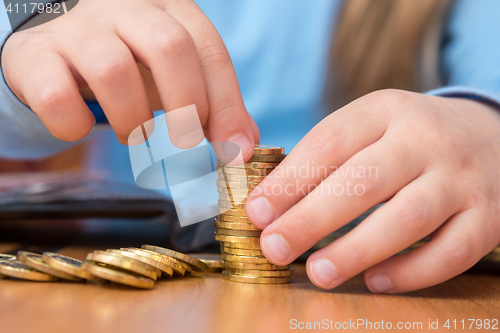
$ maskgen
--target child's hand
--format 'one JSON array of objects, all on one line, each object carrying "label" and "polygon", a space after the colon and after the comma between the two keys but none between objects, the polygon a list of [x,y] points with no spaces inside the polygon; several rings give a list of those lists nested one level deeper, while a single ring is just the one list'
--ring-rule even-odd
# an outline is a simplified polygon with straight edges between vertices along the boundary
[{"label": "child's hand", "polygon": [[[3,68],[7,82],[15,94],[24,102],[28,104],[54,136],[62,140],[73,141],[85,137],[93,128],[94,118],[78,91],[87,86],[92,90],[103,109],[120,142],[128,144],[131,131],[153,117],[146,90],[136,62],[140,62],[151,71],[164,109],[168,111],[194,104],[197,108],[203,128],[211,141],[224,141],[239,144],[247,158],[253,154],[254,143],[259,141],[258,130],[246,110],[241,97],[235,73],[228,53],[217,31],[193,1],[151,0],[85,0],[64,16],[37,27],[12,35],[6,43],[2,56]],[[202,131],[182,125],[182,119],[178,119],[185,135],[180,139],[180,145],[186,148],[198,144],[203,138]]]},{"label": "child's hand", "polygon": [[[264,230],[261,237],[262,250],[272,263],[283,265],[291,262],[325,236],[346,224],[376,204],[389,200],[352,231],[314,254],[308,259],[307,268],[308,274],[313,283],[322,288],[333,288],[366,269],[365,282],[372,292],[398,293],[419,289],[440,283],[468,269],[500,243],[500,119],[499,110],[472,100],[435,97],[409,92],[388,90],[370,94],[335,112],[320,123],[303,139],[277,169],[272,172],[251,194],[246,205],[246,210],[253,223]],[[409,253],[393,257],[397,253],[428,235],[432,238],[430,242]],[[326,172],[335,171],[335,166],[341,167],[320,183]]]}]

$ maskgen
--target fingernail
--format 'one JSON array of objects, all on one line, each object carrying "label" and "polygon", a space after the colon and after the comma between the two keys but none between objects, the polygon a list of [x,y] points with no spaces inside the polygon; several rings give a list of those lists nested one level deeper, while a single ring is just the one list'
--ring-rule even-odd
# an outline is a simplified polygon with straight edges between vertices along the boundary
[{"label": "fingernail", "polygon": [[150,120],[145,122],[144,123],[143,125],[146,138],[149,139],[153,133],[155,128],[154,118]]},{"label": "fingernail", "polygon": [[338,273],[336,268],[334,264],[330,260],[325,258],[320,258],[322,259],[317,259],[311,262],[310,267],[311,278],[313,279],[316,284],[323,288],[328,289],[332,288],[338,277]]},{"label": "fingernail", "polygon": [[375,273],[371,273],[367,278],[367,287],[374,293],[385,293],[393,289],[391,281],[387,275],[383,273],[379,272]]},{"label": "fingernail", "polygon": [[184,149],[188,149],[193,148],[202,142],[204,138],[204,133],[196,107],[194,104],[165,112],[165,119],[170,140],[177,148]]},{"label": "fingernail", "polygon": [[179,147],[183,147],[187,149],[195,147],[203,141],[204,137],[204,133],[202,127],[199,127],[189,132],[182,133],[178,138],[176,142]]},{"label": "fingernail", "polygon": [[[240,148],[242,158],[243,157],[245,157],[248,153],[253,145],[250,140],[247,136],[241,133],[234,135],[226,141],[235,144]],[[234,155],[234,150],[235,149],[230,149],[232,148],[227,145],[222,146],[224,150],[224,154],[229,157],[233,155]],[[232,160],[235,158],[234,157],[230,159]]]},{"label": "fingernail", "polygon": [[278,264],[287,264],[289,259],[292,254],[292,251],[287,241],[283,237],[283,236],[277,233],[274,233],[264,237],[261,242],[261,246],[271,261]]},{"label": "fingernail", "polygon": [[144,143],[146,140],[144,136],[144,132],[143,131],[142,126],[138,126],[129,134],[127,142],[128,145],[138,145]]},{"label": "fingernail", "polygon": [[247,202],[246,206],[246,210],[252,221],[252,222],[256,223],[258,227],[262,229],[266,227],[274,221],[276,216],[274,209],[268,199],[264,197],[256,197]]}]

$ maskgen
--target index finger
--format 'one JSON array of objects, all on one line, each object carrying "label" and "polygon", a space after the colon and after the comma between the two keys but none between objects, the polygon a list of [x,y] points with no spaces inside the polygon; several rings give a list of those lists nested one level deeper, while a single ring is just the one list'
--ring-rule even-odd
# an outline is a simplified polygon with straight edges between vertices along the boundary
[{"label": "index finger", "polygon": [[329,116],[311,130],[299,143],[278,167],[259,184],[250,194],[246,204],[246,212],[252,223],[259,228],[263,229],[273,222],[310,192],[323,180],[345,163],[353,155],[380,139],[383,135],[387,126],[387,120],[378,109],[382,108],[382,103],[374,103],[374,98],[369,98],[356,101],[340,109]]},{"label": "index finger", "polygon": [[[255,140],[251,125],[240,91],[235,71],[228,52],[216,29],[196,4],[192,1],[187,2],[173,2],[168,4],[167,12],[176,18],[189,32],[194,40],[202,64],[209,104],[209,111],[208,130],[209,140],[213,142],[230,142],[236,144],[240,147],[245,162],[253,155]],[[233,156],[234,152],[227,152],[221,151],[216,153]],[[222,148],[228,145],[221,145]]]}]

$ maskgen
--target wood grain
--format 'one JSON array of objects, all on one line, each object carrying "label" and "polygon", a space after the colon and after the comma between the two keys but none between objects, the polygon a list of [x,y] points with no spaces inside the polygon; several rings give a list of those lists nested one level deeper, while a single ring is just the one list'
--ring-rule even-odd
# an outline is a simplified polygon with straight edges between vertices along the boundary
[{"label": "wood grain", "polygon": [[[447,319],[490,318],[500,319],[500,276],[494,275],[465,273],[440,285],[416,292],[400,295],[373,295],[364,286],[362,276],[356,276],[334,290],[326,291],[316,288],[307,278],[304,265],[295,264],[296,273],[289,285],[251,285],[224,281],[218,273],[201,274],[161,281],[150,291],[137,290],[116,285],[107,286],[64,282],[54,283],[38,283],[9,280],[0,280],[0,332],[218,332],[289,332],[291,319],[314,322],[326,319],[340,322],[359,319],[381,322],[421,321],[426,332],[429,319],[438,320],[441,326]],[[82,259],[93,249],[69,247],[59,252]]]}]

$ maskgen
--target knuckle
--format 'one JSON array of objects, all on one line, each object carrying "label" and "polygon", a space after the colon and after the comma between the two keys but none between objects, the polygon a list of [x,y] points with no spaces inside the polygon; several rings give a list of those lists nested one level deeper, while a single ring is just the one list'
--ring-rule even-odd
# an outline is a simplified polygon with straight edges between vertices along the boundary
[{"label": "knuckle", "polygon": [[354,243],[349,239],[348,240],[346,236],[345,242],[343,245],[344,253],[348,253],[352,258],[351,262],[355,263],[356,267],[363,267],[367,268],[373,265],[369,262],[370,258],[369,256],[369,252],[367,252],[361,247]]},{"label": "knuckle", "polygon": [[372,98],[376,102],[382,105],[386,105],[391,103],[395,103],[399,104],[403,103],[408,100],[408,93],[402,90],[394,89],[383,89],[371,93],[366,96]]},{"label": "knuckle", "polygon": [[231,59],[229,54],[225,47],[221,46],[218,44],[210,44],[205,46],[199,50],[200,58],[203,63],[229,65],[231,64]]},{"label": "knuckle", "polygon": [[151,48],[153,53],[161,57],[175,57],[179,56],[180,57],[184,54],[187,47],[189,43],[190,37],[189,33],[183,29],[180,28],[176,29],[171,29],[167,32],[161,33],[154,38],[154,42]]},{"label": "knuckle", "polygon": [[407,105],[412,105],[409,102],[410,97],[408,92],[402,90],[392,89],[385,89],[381,90],[375,91],[362,97],[363,101],[369,104],[372,112],[382,113],[386,113],[398,111],[402,110],[407,111]]},{"label": "knuckle", "polygon": [[337,152],[341,151],[342,146],[341,135],[339,135],[334,131],[329,130],[320,128],[316,128],[313,134],[308,137],[307,145],[308,149],[314,156],[321,157],[329,156]]},{"label": "knuckle", "polygon": [[443,258],[446,258],[446,261],[449,266],[448,269],[451,271],[456,273],[464,271],[472,266],[475,262],[474,258],[477,258],[478,261],[480,256],[476,256],[477,248],[473,241],[469,239],[463,239],[461,240],[457,240],[448,244],[446,248],[443,249]]},{"label": "knuckle", "polygon": [[117,54],[107,57],[102,63],[98,65],[94,72],[95,78],[100,82],[104,84],[111,84],[117,82],[121,82],[125,78],[128,68],[129,63],[129,59],[125,53],[123,54]]},{"label": "knuckle", "polygon": [[[211,116],[215,116],[218,120],[223,121],[234,122],[234,115],[239,114],[240,114],[241,110],[240,109],[242,105],[239,103],[233,100],[228,100],[224,102],[223,102],[216,108],[211,108],[209,112],[210,112]],[[231,125],[235,126],[236,124]]]},{"label": "knuckle", "polygon": [[414,197],[403,200],[399,206],[399,210],[396,217],[400,222],[403,229],[409,233],[413,233],[417,231],[423,230],[425,228],[430,209],[429,202],[422,198]]},{"label": "knuckle", "polygon": [[[348,193],[356,193],[356,195],[365,198],[371,198],[375,197],[378,192],[380,188],[377,178],[367,173],[363,173],[360,175],[355,172],[350,172],[347,170],[348,175],[346,181],[346,187],[347,189],[351,188],[353,190]],[[351,165],[352,170],[362,170],[367,167],[361,165],[357,166]],[[339,172],[342,174],[343,171]]]},{"label": "knuckle", "polygon": [[66,96],[68,96],[65,89],[61,87],[53,86],[47,86],[38,94],[37,99],[34,103],[35,109],[43,110],[44,113],[47,114],[58,112],[61,105],[65,104],[66,100]]},{"label": "knuckle", "polygon": [[297,213],[294,217],[295,223],[296,221],[296,226],[295,230],[300,231],[297,235],[299,240],[306,243],[311,241],[314,237],[319,236],[320,229],[319,231],[318,225],[312,217],[312,213],[309,217],[301,213]]}]

